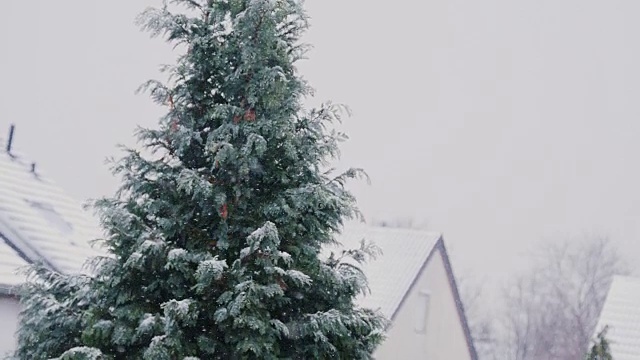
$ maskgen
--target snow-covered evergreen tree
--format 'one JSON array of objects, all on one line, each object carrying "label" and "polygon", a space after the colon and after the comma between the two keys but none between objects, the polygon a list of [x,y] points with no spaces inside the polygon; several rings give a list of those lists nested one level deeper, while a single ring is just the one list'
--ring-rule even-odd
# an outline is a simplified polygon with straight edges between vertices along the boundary
[{"label": "snow-covered evergreen tree", "polygon": [[[108,235],[105,240],[111,255],[94,261],[94,276],[63,276],[39,267],[33,271],[23,298],[24,309],[16,357],[23,359],[320,359],[367,359],[382,339],[386,320],[377,312],[354,305],[354,298],[367,287],[362,272],[339,256],[326,259],[319,255],[347,219],[358,215],[353,196],[343,187],[345,179],[360,175],[355,169],[334,178],[324,171],[329,161],[338,155],[338,144],[345,136],[329,129],[332,122],[340,119],[340,109],[330,104],[305,112],[301,104],[310,89],[297,73],[293,64],[303,56],[306,47],[298,42],[308,23],[301,0],[174,0],[163,8],[146,10],[139,19],[143,28],[187,49],[175,66],[165,67],[172,77],[168,84],[150,80],[145,86],[155,101],[169,108],[158,129],[139,129],[138,137],[153,157],[131,149],[113,168],[124,180],[115,198],[99,200],[95,204]],[[346,254],[363,262],[367,245]],[[182,13],[175,10],[179,5],[187,6]]]}]

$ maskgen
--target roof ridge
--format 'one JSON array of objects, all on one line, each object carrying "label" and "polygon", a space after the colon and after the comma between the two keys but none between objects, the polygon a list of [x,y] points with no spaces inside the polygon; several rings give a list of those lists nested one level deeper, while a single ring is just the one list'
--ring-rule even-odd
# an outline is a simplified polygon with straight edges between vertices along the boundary
[{"label": "roof ridge", "polygon": [[640,281],[640,277],[639,277],[632,275],[614,274],[613,277],[613,279],[620,278],[618,279],[623,279]]},{"label": "roof ridge", "polygon": [[[24,171],[31,172],[31,166],[37,163],[36,161],[28,156],[23,152],[19,150],[15,150],[15,146],[12,147],[11,152],[7,152],[2,142],[0,142],[0,156],[4,157],[8,157],[10,161],[24,167]],[[55,183],[46,176],[46,172],[43,172],[42,169],[38,169],[36,173],[39,180],[43,180],[49,183]]]},{"label": "roof ridge", "polygon": [[346,223],[343,228],[349,228],[360,227],[369,229],[374,230],[379,230],[399,232],[410,233],[415,233],[429,235],[443,235],[443,233],[441,232],[431,230],[415,228],[404,227],[386,226],[376,224],[358,223]]}]

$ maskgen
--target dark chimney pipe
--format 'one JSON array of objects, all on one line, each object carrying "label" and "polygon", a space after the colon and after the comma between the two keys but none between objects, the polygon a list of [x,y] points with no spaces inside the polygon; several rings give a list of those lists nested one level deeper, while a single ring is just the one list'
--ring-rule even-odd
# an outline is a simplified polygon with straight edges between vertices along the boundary
[{"label": "dark chimney pipe", "polygon": [[11,153],[12,143],[15,129],[15,125],[11,123],[10,128],[9,135],[7,144],[6,148],[6,152],[9,153]]}]

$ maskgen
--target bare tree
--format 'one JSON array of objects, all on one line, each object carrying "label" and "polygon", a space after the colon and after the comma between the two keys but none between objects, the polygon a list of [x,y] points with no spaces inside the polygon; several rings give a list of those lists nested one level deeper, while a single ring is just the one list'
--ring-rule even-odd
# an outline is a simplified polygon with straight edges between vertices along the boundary
[{"label": "bare tree", "polygon": [[564,242],[559,244],[546,244],[544,248],[535,255],[533,270],[516,278],[505,293],[505,302],[503,324],[505,332],[504,342],[507,358],[519,360],[583,360],[587,350],[613,275],[627,273],[626,268],[609,240],[605,238],[595,238],[585,241]]}]

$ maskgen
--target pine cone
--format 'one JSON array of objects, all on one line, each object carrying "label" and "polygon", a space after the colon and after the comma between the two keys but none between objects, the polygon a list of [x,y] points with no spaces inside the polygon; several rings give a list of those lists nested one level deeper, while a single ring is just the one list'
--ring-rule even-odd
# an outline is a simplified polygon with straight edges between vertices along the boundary
[{"label": "pine cone", "polygon": [[251,121],[251,122],[256,120],[256,116],[255,109],[251,108],[245,111],[244,118],[247,121]]},{"label": "pine cone", "polygon": [[228,207],[226,203],[220,207],[219,212],[222,219],[226,220],[228,217]]}]

